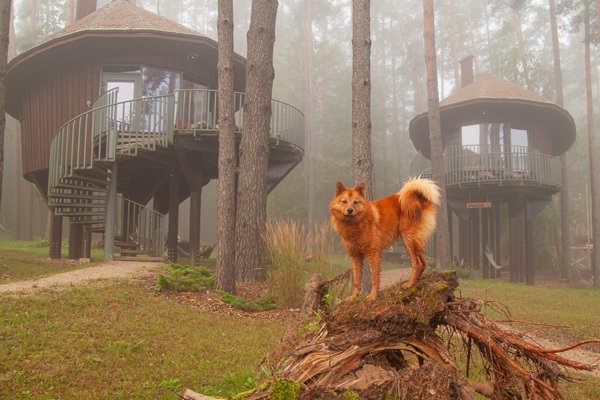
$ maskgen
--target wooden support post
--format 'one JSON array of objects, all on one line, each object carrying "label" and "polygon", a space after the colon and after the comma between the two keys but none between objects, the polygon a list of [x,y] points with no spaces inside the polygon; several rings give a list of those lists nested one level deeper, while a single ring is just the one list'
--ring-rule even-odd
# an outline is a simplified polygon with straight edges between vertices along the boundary
[{"label": "wooden support post", "polygon": [[83,258],[91,259],[92,236],[92,233],[88,231],[83,233],[83,248],[82,250]]},{"label": "wooden support post", "polygon": [[528,285],[534,285],[534,246],[533,223],[533,217],[526,216],[524,219],[525,229],[525,283]]},{"label": "wooden support post", "polygon": [[190,243],[189,251],[190,257],[190,266],[195,266],[198,260],[197,259],[199,251],[200,237],[201,211],[201,206],[202,188],[200,188],[191,192],[190,199],[190,222],[189,229],[190,235],[189,239]]},{"label": "wooden support post", "polygon": [[[493,218],[492,216],[490,231],[493,237],[491,240],[493,253],[495,254],[498,260],[502,260],[501,255],[500,227],[500,209],[501,205],[497,203],[493,205]],[[501,277],[501,270],[494,270],[494,277],[499,278]]]},{"label": "wooden support post", "polygon": [[[491,249],[490,242],[490,234],[489,230],[490,222],[490,209],[486,208],[481,210],[482,216],[481,222],[482,232],[482,241],[483,251],[487,247]],[[492,268],[487,257],[482,257],[482,272],[483,278],[488,279],[493,276],[491,273]]]},{"label": "wooden support post", "polygon": [[114,244],[115,232],[117,200],[118,170],[116,161],[112,166],[108,193],[105,223],[104,242],[104,261],[112,261],[114,258]]},{"label": "wooden support post", "polygon": [[54,208],[50,208],[51,216],[50,221],[51,225],[50,230],[50,236],[49,257],[52,259],[61,259],[62,237],[62,230],[63,220],[62,216],[55,215]]},{"label": "wooden support post", "polygon": [[180,173],[177,171],[172,171],[170,178],[169,209],[169,216],[167,240],[167,253],[168,261],[176,263],[178,259],[178,228],[179,206],[180,178]]},{"label": "wooden support post", "polygon": [[524,281],[525,258],[523,249],[524,249],[525,238],[524,229],[524,207],[522,202],[511,202],[509,205],[509,224],[510,278],[511,282],[515,283]]},{"label": "wooden support post", "polygon": [[481,230],[480,221],[480,209],[472,209],[471,212],[471,222],[472,238],[471,242],[472,246],[471,253],[472,251],[472,264],[474,269],[480,269],[481,265],[481,241],[480,228]]},{"label": "wooden support post", "polygon": [[472,268],[471,247],[470,222],[470,220],[465,220],[461,218],[459,221],[459,259],[464,261],[462,266]]},{"label": "wooden support post", "polygon": [[69,243],[68,258],[71,259],[76,260],[83,257],[83,239],[84,229],[83,225],[79,224],[71,224],[69,228]]}]

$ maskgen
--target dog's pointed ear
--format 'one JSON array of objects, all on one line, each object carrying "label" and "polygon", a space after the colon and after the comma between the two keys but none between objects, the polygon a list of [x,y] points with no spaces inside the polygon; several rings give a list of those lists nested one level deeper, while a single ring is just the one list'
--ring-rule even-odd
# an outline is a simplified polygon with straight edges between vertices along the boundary
[{"label": "dog's pointed ear", "polygon": [[360,182],[359,184],[355,186],[354,190],[356,190],[360,195],[364,197],[365,195],[365,184],[364,182]]},{"label": "dog's pointed ear", "polygon": [[335,191],[336,196],[340,194],[342,191],[346,190],[346,188],[342,182],[338,181],[336,184],[336,193]]}]

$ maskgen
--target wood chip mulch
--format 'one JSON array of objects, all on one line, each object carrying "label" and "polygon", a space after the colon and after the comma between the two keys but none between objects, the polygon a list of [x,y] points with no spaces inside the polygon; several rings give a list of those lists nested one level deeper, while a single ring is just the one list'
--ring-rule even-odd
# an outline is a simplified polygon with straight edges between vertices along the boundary
[{"label": "wood chip mulch", "polygon": [[[155,292],[156,279],[156,275],[150,274],[139,279],[138,282],[144,289],[153,294],[191,307],[199,308],[206,311],[222,315],[229,315],[259,319],[267,321],[276,320],[291,320],[295,315],[299,313],[299,309],[278,309],[269,311],[257,312],[249,312],[235,308],[220,300],[219,294],[214,290],[208,290],[200,292],[179,292],[164,290],[160,292]],[[248,283],[238,282],[236,285],[236,296],[249,301],[256,300],[269,294],[265,283],[252,284]]]}]

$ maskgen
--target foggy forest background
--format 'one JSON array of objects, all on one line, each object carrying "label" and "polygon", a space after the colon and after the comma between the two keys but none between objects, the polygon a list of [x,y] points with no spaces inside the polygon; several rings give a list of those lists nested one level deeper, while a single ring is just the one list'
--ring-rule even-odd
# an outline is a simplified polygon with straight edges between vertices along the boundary
[{"label": "foggy forest background", "polygon": [[[336,180],[352,184],[351,99],[352,53],[351,42],[351,0],[314,1],[304,0],[279,0],[274,61],[275,75],[273,98],[291,104],[305,113],[307,134],[314,145],[306,149],[304,160],[269,196],[268,213],[270,218],[288,218],[307,223],[309,198],[313,198],[315,221],[328,219],[327,205],[331,198]],[[475,76],[493,73],[554,101],[556,97],[548,0],[436,0],[436,36],[440,99],[447,98],[460,83],[460,59],[473,54]],[[417,154],[408,136],[408,122],[427,107],[423,42],[422,0],[373,0],[371,4],[371,39],[373,185],[376,198],[388,194],[410,175],[410,160]],[[564,106],[574,118],[578,129],[577,141],[567,154],[572,238],[575,242],[589,241],[589,176],[584,59],[583,0],[556,0],[564,92]],[[4,179],[0,225],[14,239],[29,240],[46,237],[48,210],[43,200],[30,183],[21,178],[18,124],[8,116],[6,134]],[[13,0],[15,53],[26,51],[44,37],[62,28],[72,20],[73,0]],[[130,0],[139,6],[187,26],[213,39],[217,40],[217,0]],[[535,221],[536,249],[545,249],[535,256],[539,264],[558,268],[555,247],[557,243],[556,233],[560,228],[559,204],[555,200]],[[234,0],[235,52],[246,57],[246,38],[250,17],[250,0]],[[600,95],[597,37],[595,37],[592,58],[594,105],[598,108]],[[203,240],[214,240],[214,213],[203,210]],[[595,1],[591,1],[592,32],[597,32]],[[307,184],[308,166],[312,163],[315,173],[314,184]],[[202,207],[210,207],[211,190],[205,190]],[[98,0],[98,7],[107,4],[108,0]],[[305,29],[311,29],[311,35],[304,35]]]}]

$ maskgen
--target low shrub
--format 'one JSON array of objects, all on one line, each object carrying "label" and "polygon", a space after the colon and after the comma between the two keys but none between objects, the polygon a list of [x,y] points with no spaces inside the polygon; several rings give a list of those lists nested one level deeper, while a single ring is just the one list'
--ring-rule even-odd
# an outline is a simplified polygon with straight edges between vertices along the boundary
[{"label": "low shrub", "polygon": [[231,305],[232,307],[246,311],[252,312],[256,312],[272,310],[277,308],[276,300],[274,296],[266,296],[256,300],[251,301],[247,301],[241,298],[226,292],[219,292],[220,297],[221,301]]},{"label": "low shrub", "polygon": [[215,275],[214,271],[204,267],[193,267],[176,264],[170,264],[167,266],[168,274],[159,274],[155,288],[157,292],[164,290],[171,290],[181,292],[195,292],[214,287]]}]

